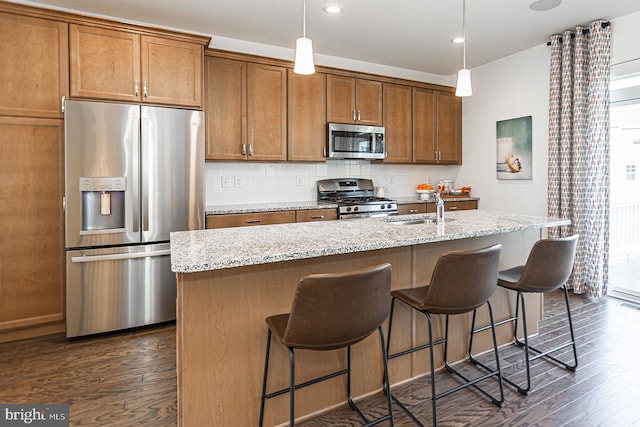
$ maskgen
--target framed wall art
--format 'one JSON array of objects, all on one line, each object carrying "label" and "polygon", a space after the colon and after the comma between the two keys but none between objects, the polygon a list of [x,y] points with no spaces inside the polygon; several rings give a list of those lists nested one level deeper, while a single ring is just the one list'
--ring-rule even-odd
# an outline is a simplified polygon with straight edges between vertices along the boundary
[{"label": "framed wall art", "polygon": [[525,180],[532,179],[532,116],[527,116],[507,120],[497,121],[496,126],[496,157],[497,179],[510,180]]}]

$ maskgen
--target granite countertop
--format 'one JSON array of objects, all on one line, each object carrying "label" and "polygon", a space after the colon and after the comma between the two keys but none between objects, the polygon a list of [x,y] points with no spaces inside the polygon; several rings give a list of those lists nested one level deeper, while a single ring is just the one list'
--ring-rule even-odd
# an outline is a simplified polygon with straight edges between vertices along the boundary
[{"label": "granite countertop", "polygon": [[[263,203],[235,204],[237,205],[209,205],[205,207],[205,215],[237,214],[242,213],[271,212],[297,210],[307,210],[329,208],[337,209],[338,205],[334,203],[321,202],[315,201],[299,201],[295,202]],[[396,200],[399,205],[403,204],[420,203],[435,203],[432,201],[427,201],[421,200],[417,197],[401,197],[395,198],[391,197],[392,200]],[[479,197],[459,197],[451,198],[443,197],[443,201],[462,201],[479,200]]]},{"label": "granite countertop", "polygon": [[312,201],[299,201],[297,202],[260,203],[250,204],[224,205],[210,205],[205,207],[205,215],[233,214],[242,213],[271,212],[297,210],[305,210],[329,208],[337,209],[338,205],[331,203]]},{"label": "granite countertop", "polygon": [[433,219],[433,214],[406,215],[390,217],[283,224],[176,232],[171,233],[171,261],[172,271],[180,273],[197,272],[357,252],[461,239],[570,224],[569,220],[540,216],[534,216],[515,213],[480,210],[447,212],[444,227],[428,222],[409,225],[393,224],[399,220],[416,220]]}]

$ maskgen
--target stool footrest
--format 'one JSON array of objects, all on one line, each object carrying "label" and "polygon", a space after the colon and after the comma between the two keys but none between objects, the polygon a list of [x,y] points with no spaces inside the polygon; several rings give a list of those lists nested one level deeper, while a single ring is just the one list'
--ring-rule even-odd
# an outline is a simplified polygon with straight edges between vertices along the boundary
[{"label": "stool footrest", "polygon": [[426,349],[430,348],[429,347],[445,343],[445,339],[441,339],[436,341],[431,344],[428,343],[405,350],[396,353],[390,354],[387,357],[388,360],[418,351]]},{"label": "stool footrest", "polygon": [[[345,369],[344,370],[333,372],[335,373],[328,374],[324,376],[313,379],[300,384],[295,385],[295,390],[314,384],[318,383],[322,381],[336,377],[347,374],[349,370]],[[265,395],[265,399],[267,399],[281,395],[290,392],[290,388],[288,387]]]}]

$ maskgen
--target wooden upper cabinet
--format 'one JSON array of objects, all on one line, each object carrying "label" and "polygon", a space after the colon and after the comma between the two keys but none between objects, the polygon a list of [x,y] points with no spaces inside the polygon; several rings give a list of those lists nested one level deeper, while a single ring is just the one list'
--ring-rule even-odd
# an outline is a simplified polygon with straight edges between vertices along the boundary
[{"label": "wooden upper cabinet", "polygon": [[246,159],[247,138],[246,133],[246,62],[212,57],[206,57],[205,62],[205,113],[207,125],[206,159],[233,160],[242,160]]},{"label": "wooden upper cabinet", "polygon": [[461,98],[456,97],[454,93],[428,89],[413,88],[413,163],[440,164],[462,164],[462,152],[461,131],[462,125]]},{"label": "wooden upper cabinet", "polygon": [[435,90],[419,88],[413,87],[413,163],[436,163],[436,94]]},{"label": "wooden upper cabinet", "polygon": [[249,63],[247,67],[247,137],[248,141],[247,154],[249,160],[280,161],[286,160],[287,152],[287,69],[283,67],[254,63]]},{"label": "wooden upper cabinet", "polygon": [[327,75],[327,116],[329,122],[344,123],[354,123],[368,125],[382,125],[383,120],[382,113],[382,82],[334,75]]},{"label": "wooden upper cabinet", "polygon": [[202,107],[202,86],[203,78],[202,71],[203,45],[157,37],[141,36],[141,59],[143,90],[143,101],[152,103]]},{"label": "wooden upper cabinet", "polygon": [[0,12],[0,70],[0,115],[40,117],[62,117],[61,98],[68,95],[68,27],[67,23]]},{"label": "wooden upper cabinet", "polygon": [[140,79],[140,35],[121,31],[70,24],[70,63],[71,97],[107,99],[136,102],[141,100],[142,83]]},{"label": "wooden upper cabinet", "polygon": [[439,153],[438,160],[438,164],[462,164],[462,106],[461,98],[454,95],[454,93],[437,91],[437,149]]},{"label": "wooden upper cabinet", "polygon": [[326,122],[326,75],[322,73],[315,73],[311,75],[301,75],[293,73],[292,69],[288,69],[288,161],[325,161],[325,156],[327,127]]},{"label": "wooden upper cabinet", "polygon": [[287,68],[222,58],[206,57],[206,89],[207,141],[206,158],[210,160],[253,160],[276,161],[287,160]]},{"label": "wooden upper cabinet", "polygon": [[387,152],[387,157],[384,162],[387,163],[412,163],[412,88],[408,86],[395,84],[383,83],[383,123],[385,127],[385,140]]},{"label": "wooden upper cabinet", "polygon": [[131,32],[72,24],[69,28],[71,76],[71,97],[102,99],[198,107],[202,106],[202,64],[203,46],[199,44],[141,35]]}]

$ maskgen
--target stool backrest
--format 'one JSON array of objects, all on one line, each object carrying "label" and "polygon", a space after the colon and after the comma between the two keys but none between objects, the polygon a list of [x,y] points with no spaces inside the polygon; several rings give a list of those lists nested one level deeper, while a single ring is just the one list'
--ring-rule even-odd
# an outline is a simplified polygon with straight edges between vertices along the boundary
[{"label": "stool backrest", "polygon": [[367,337],[381,325],[388,316],[390,307],[391,264],[383,264],[352,272],[340,273],[316,274],[304,277],[297,286],[288,323],[283,336],[283,343],[289,347],[322,350],[327,350],[346,347]]},{"label": "stool backrest", "polygon": [[579,235],[576,234],[569,237],[552,239],[545,239],[537,241],[532,248],[517,286],[524,291],[535,292],[548,292],[559,288],[566,283],[572,271],[575,257],[577,243]]},{"label": "stool backrest", "polygon": [[433,271],[430,285],[427,290],[426,299],[424,305],[426,310],[434,313],[445,314],[457,314],[471,311],[485,303],[492,295],[497,286],[497,278],[499,267],[499,259],[502,246],[497,244],[492,246],[475,250],[453,251],[441,255]]}]

